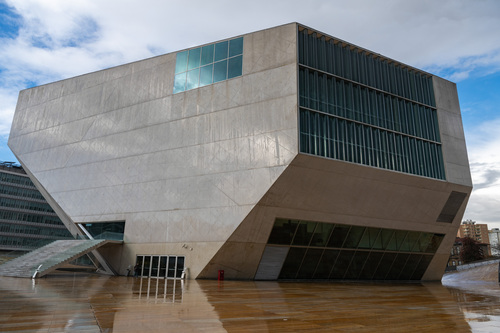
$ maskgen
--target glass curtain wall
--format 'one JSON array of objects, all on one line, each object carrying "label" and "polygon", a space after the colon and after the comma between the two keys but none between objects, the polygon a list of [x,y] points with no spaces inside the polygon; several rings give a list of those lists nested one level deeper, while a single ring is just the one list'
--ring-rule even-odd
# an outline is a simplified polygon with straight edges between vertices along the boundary
[{"label": "glass curtain wall", "polygon": [[429,75],[405,68],[399,64],[331,39],[327,41],[324,36],[318,38],[317,34],[304,29],[299,32],[299,94],[300,116],[300,152],[438,179],[445,179],[438,123],[433,92],[432,79]]},{"label": "glass curtain wall", "polygon": [[274,246],[287,246],[289,250],[280,272],[279,279],[323,279],[388,280],[420,280],[443,239],[445,235],[422,232],[326,223],[287,219],[276,219],[267,244]]}]

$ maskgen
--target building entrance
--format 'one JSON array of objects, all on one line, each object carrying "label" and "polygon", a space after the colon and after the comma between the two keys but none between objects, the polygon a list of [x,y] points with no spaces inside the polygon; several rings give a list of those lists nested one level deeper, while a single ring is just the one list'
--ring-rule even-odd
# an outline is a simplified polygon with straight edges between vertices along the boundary
[{"label": "building entrance", "polygon": [[171,256],[149,255],[138,255],[136,258],[136,268],[134,272],[135,276],[145,277],[160,278],[177,279],[181,278],[185,267],[185,256]]}]

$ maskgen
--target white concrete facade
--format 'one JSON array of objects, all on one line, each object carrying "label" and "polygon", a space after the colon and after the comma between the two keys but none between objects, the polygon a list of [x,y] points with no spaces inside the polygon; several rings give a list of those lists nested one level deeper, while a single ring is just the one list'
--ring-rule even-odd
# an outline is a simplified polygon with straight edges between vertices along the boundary
[{"label": "white concrete facade", "polygon": [[29,174],[74,234],[74,223],[109,221],[125,221],[124,246],[119,249],[107,250],[104,254],[117,271],[124,275],[127,266],[134,263],[136,254],[185,255],[190,278],[214,278],[220,268],[226,270],[226,278],[250,279],[254,278],[275,218],[280,217],[441,233],[446,236],[423,279],[440,279],[467,201],[462,204],[453,223],[435,223],[452,190],[470,194],[472,184],[455,84],[437,77],[433,78],[447,180],[442,181],[301,154],[298,147],[297,44],[297,24],[293,23],[244,35],[243,72],[239,77],[177,94],[172,94],[176,52],[21,91],[8,144]]}]

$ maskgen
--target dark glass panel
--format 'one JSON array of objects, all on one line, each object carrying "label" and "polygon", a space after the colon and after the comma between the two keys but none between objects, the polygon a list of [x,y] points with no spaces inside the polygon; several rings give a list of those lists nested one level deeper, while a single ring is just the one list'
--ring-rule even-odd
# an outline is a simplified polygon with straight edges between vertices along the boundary
[{"label": "dark glass panel", "polygon": [[331,271],[333,267],[340,252],[339,250],[331,250],[325,249],[316,269],[314,276],[315,279],[328,279]]},{"label": "dark glass panel", "polygon": [[144,257],[143,267],[142,276],[149,277],[150,275],[150,274],[151,256],[144,256]]},{"label": "dark glass panel", "polygon": [[310,242],[317,223],[316,222],[302,221],[301,221],[298,227],[293,240],[292,245],[308,246]]},{"label": "dark glass panel", "polygon": [[365,231],[362,238],[358,245],[358,248],[363,249],[371,249],[375,244],[375,242],[379,233],[381,229],[368,227]]},{"label": "dark glass panel", "polygon": [[317,266],[320,259],[321,259],[323,250],[321,249],[308,249],[306,253],[302,264],[299,270],[297,277],[299,279],[312,279]]},{"label": "dark glass panel", "polygon": [[335,227],[328,243],[328,247],[333,247],[338,248],[342,247],[342,243],[343,244],[348,233],[350,228],[350,226],[344,225],[335,225]]},{"label": "dark glass panel", "polygon": [[370,252],[367,260],[359,276],[359,279],[371,279],[373,275],[374,275],[381,260],[384,254],[383,252],[377,252],[373,251],[375,252]]},{"label": "dark glass panel", "polygon": [[412,278],[413,274],[417,267],[422,257],[422,255],[418,254],[410,254],[407,260],[406,264],[402,270],[399,277],[400,280],[409,280]]},{"label": "dark glass panel", "polygon": [[237,55],[241,55],[243,52],[243,37],[241,37],[229,41],[229,57],[232,57]]},{"label": "dark glass panel", "polygon": [[430,243],[425,252],[430,253],[435,253],[439,247],[439,246],[444,238],[444,235],[436,234],[434,234],[432,238]]},{"label": "dark glass panel", "polygon": [[383,256],[372,278],[372,279],[377,280],[384,280],[390,269],[397,255],[396,253],[392,253],[388,252],[383,254]]},{"label": "dark glass panel", "polygon": [[324,223],[318,223],[310,244],[310,246],[322,246],[320,247],[326,246],[327,243],[330,237],[330,235],[334,227],[334,224]]},{"label": "dark glass panel", "polygon": [[289,251],[287,256],[285,260],[279,276],[280,279],[295,279],[298,271],[303,260],[306,250],[305,248],[298,248],[292,247]]},{"label": "dark glass panel", "polygon": [[369,251],[357,251],[354,255],[349,266],[345,276],[343,277],[346,279],[358,279],[359,275],[360,275],[369,255]]},{"label": "dark glass panel", "polygon": [[172,278],[176,277],[175,276],[176,268],[176,257],[174,256],[169,256],[168,260],[167,273],[167,277]]},{"label": "dark glass panel", "polygon": [[209,45],[202,47],[201,55],[201,59],[200,66],[202,66],[210,64],[214,62],[214,44],[210,44],[212,45]]},{"label": "dark glass panel", "polygon": [[222,61],[214,63],[214,76],[213,81],[214,83],[222,81],[227,79],[227,60],[223,60],[225,61]]},{"label": "dark glass panel", "polygon": [[[142,271],[144,256],[137,256],[136,259],[136,264],[138,268],[137,273],[138,276],[142,276]],[[134,271],[134,276],[136,273],[136,271]]]},{"label": "dark glass panel", "polygon": [[213,64],[211,64],[200,68],[200,82],[199,87],[211,84],[213,81]]},{"label": "dark glass panel", "polygon": [[373,249],[385,250],[388,249],[389,245],[394,234],[394,230],[386,229],[381,229],[381,230],[377,238],[373,247]]},{"label": "dark glass panel", "polygon": [[177,53],[176,59],[176,63],[175,72],[177,74],[186,71],[187,69],[188,51],[185,51]]},{"label": "dark glass panel", "polygon": [[228,41],[223,41],[225,42],[222,42],[215,44],[215,57],[214,61],[218,62],[216,61],[222,60],[228,58]]},{"label": "dark glass panel", "polygon": [[152,256],[151,273],[151,277],[158,277],[159,260],[159,256]]},{"label": "dark glass panel", "polygon": [[402,245],[406,236],[407,232],[408,231],[395,230],[394,235],[388,245],[386,249],[392,251],[398,251]]},{"label": "dark glass panel", "polygon": [[364,233],[365,227],[356,226],[352,226],[346,238],[346,240],[343,245],[344,248],[357,248],[359,242]]},{"label": "dark glass panel", "polygon": [[184,264],[185,258],[181,256],[177,257],[176,277],[177,278],[181,278],[183,270],[184,270]]},{"label": "dark glass panel", "polygon": [[411,277],[411,280],[421,280],[421,279],[428,267],[433,257],[432,255],[423,255],[421,259]]},{"label": "dark glass panel", "polygon": [[160,264],[159,277],[166,277],[167,262],[168,258],[167,256],[161,256],[160,259]]},{"label": "dark glass panel", "polygon": [[190,70],[196,68],[200,66],[201,48],[197,48],[189,50],[188,61],[188,68],[186,69]]},{"label": "dark glass panel", "polygon": [[290,245],[292,241],[294,235],[297,228],[298,222],[297,220],[281,219],[276,219],[275,223],[271,232],[268,242],[268,244],[273,244]]},{"label": "dark glass panel", "polygon": [[409,254],[402,253],[398,253],[396,258],[393,263],[392,267],[391,267],[387,276],[386,275],[386,280],[395,280],[399,279],[399,276],[402,270],[406,264],[406,262],[409,256]]},{"label": "dark glass panel", "polygon": [[236,57],[230,58],[228,61],[228,79],[240,76],[242,75],[242,56],[238,56]]},{"label": "dark glass panel", "polygon": [[419,232],[409,231],[407,234],[405,239],[404,240],[400,249],[400,251],[408,252],[412,251],[412,249],[414,245],[417,241],[419,237],[420,233]]},{"label": "dark glass panel", "polygon": [[350,263],[355,252],[354,250],[342,250],[339,254],[335,264],[332,271],[330,275],[330,279],[343,279],[346,272]]}]

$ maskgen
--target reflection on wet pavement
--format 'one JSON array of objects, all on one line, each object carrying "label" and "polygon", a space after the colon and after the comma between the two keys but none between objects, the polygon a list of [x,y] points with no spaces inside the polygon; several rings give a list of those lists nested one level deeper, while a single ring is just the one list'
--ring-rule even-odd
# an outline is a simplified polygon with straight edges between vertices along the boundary
[{"label": "reflection on wet pavement", "polygon": [[500,289],[498,284],[490,283],[444,286],[439,283],[411,284],[369,283],[292,283],[237,281],[188,281],[88,275],[66,275],[34,280],[0,277],[0,332],[169,332],[175,330],[179,332],[344,332],[500,332]]}]

